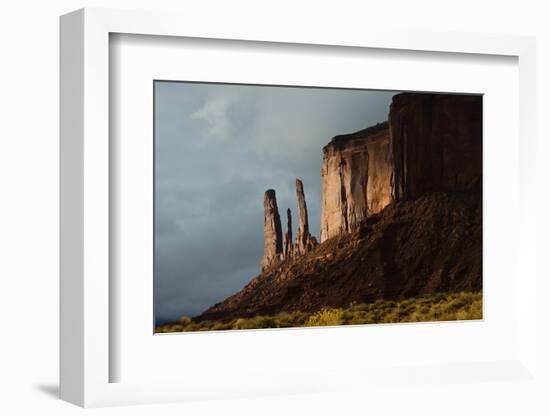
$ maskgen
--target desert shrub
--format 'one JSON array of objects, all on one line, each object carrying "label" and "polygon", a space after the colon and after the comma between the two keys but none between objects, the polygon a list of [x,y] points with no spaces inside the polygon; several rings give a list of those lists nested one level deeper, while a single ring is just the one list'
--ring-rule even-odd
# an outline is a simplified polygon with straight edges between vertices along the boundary
[{"label": "desert shrub", "polygon": [[340,325],[342,322],[342,317],[343,313],[341,309],[329,308],[325,308],[321,310],[312,314],[308,319],[305,324],[305,326],[329,326]]},{"label": "desert shrub", "polygon": [[270,316],[261,316],[250,319],[252,325],[254,325],[254,328],[273,328],[277,327],[276,321],[274,317]]},{"label": "desert shrub", "polygon": [[387,313],[382,317],[381,322],[382,323],[394,323],[401,322],[401,320],[397,312],[396,311],[392,311],[388,313]]},{"label": "desert shrub", "polygon": [[465,309],[464,309],[457,311],[455,314],[455,320],[463,320],[472,319],[470,318],[469,317],[469,311]]},{"label": "desert shrub", "polygon": [[419,313],[423,315],[427,315],[430,311],[430,307],[428,306],[423,302],[422,305],[419,310]]},{"label": "desert shrub", "polygon": [[352,312],[367,312],[371,309],[372,305],[373,304],[369,304],[364,303],[360,304],[356,304],[351,308],[350,308]]},{"label": "desert shrub", "polygon": [[300,311],[297,311],[290,313],[289,320],[289,322],[291,322],[293,326],[303,326],[309,317],[310,315],[309,313],[299,312]]},{"label": "desert shrub", "polygon": [[344,310],[342,314],[342,321],[344,324],[349,323],[354,320],[359,316],[359,313],[357,311],[349,310]]},{"label": "desert shrub", "polygon": [[211,328],[213,330],[227,330],[232,329],[232,327],[230,323],[217,322],[219,323],[215,323]]},{"label": "desert shrub", "polygon": [[232,329],[250,329],[250,324],[248,319],[244,318],[240,318],[236,320],[235,320],[232,325]]},{"label": "desert shrub", "polygon": [[276,326],[280,328],[286,328],[294,326],[293,321],[293,317],[290,313],[286,312],[282,312],[278,314],[275,317]]},{"label": "desert shrub", "polygon": [[482,300],[480,296],[478,299],[474,300],[469,309],[469,319],[482,319]]},{"label": "desert shrub", "polygon": [[162,325],[156,328],[156,332],[180,332],[239,329],[283,328],[309,326],[358,325],[362,324],[385,323],[442,321],[482,319],[482,294],[478,292],[462,292],[460,293],[441,293],[420,296],[399,301],[381,300],[369,303],[352,303],[346,309],[327,308],[311,313],[297,311],[289,312],[283,312],[270,316],[259,316],[248,318],[237,318],[229,322],[213,321],[193,322],[191,318],[183,317],[172,323]]},{"label": "desert shrub", "polygon": [[416,310],[415,310],[408,316],[406,321],[409,322],[420,322],[425,321],[425,319],[424,315],[420,312]]},{"label": "desert shrub", "polygon": [[433,295],[432,296],[431,298],[432,302],[430,303],[435,303],[445,301],[447,297],[447,294],[445,293],[437,293]]},{"label": "desert shrub", "polygon": [[371,313],[364,312],[360,312],[353,315],[352,319],[349,320],[344,322],[344,323],[352,325],[356,325],[367,324],[372,322]]},{"label": "desert shrub", "polygon": [[468,303],[468,299],[466,299],[463,297],[458,297],[456,298],[451,300],[443,306],[443,310],[446,312],[456,312],[460,310],[462,308]]},{"label": "desert shrub", "polygon": [[365,322],[362,323],[366,324],[372,324],[381,322],[381,315],[378,311],[374,311],[374,310],[368,313],[365,319]]},{"label": "desert shrub", "polygon": [[186,326],[192,323],[192,319],[190,317],[186,316],[182,316],[176,321],[183,326]]},{"label": "desert shrub", "polygon": [[397,306],[396,311],[397,315],[401,318],[405,318],[413,313],[416,309],[414,305],[409,303],[401,303]]}]

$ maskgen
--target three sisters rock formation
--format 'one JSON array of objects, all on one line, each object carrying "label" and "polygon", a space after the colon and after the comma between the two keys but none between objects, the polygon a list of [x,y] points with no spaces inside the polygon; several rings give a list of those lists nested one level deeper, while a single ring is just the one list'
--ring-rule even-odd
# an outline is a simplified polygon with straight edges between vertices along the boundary
[{"label": "three sisters rock formation", "polygon": [[274,266],[285,260],[290,260],[311,251],[317,244],[316,238],[310,234],[309,229],[308,214],[302,180],[296,178],[296,191],[298,203],[299,215],[299,222],[298,231],[295,244],[292,240],[292,225],[291,210],[287,208],[287,228],[283,238],[281,222],[277,204],[275,191],[272,189],[267,190],[264,195],[264,254],[261,261],[262,271]]}]

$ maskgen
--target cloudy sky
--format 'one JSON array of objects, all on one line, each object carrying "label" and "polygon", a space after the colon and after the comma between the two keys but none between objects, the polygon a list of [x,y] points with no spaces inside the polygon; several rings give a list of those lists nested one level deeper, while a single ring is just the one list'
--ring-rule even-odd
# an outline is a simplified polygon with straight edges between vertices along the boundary
[{"label": "cloudy sky", "polygon": [[281,215],[290,207],[293,213],[293,231],[296,235],[297,203],[295,197],[295,177],[303,180],[309,214],[310,231],[318,238],[320,217],[322,148],[334,135],[353,132],[385,120],[393,92],[190,83],[156,81],[155,86],[155,299],[157,324],[178,318],[183,315],[194,316],[237,291],[260,271],[260,260],[263,253],[263,193],[270,188],[275,189]]}]

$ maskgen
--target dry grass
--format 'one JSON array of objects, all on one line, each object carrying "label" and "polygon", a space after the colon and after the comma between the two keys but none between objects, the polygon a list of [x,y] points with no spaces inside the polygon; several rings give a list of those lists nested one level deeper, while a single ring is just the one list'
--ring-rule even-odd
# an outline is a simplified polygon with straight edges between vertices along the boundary
[{"label": "dry grass", "polygon": [[240,318],[225,322],[213,321],[193,322],[189,317],[182,317],[176,322],[162,325],[156,328],[156,333],[222,330],[302,327],[392,323],[473,320],[482,318],[482,294],[478,292],[461,292],[459,293],[440,293],[397,301],[381,300],[371,303],[352,304],[347,308],[325,308],[314,313],[292,312],[284,312],[271,316],[258,316],[251,318]]}]

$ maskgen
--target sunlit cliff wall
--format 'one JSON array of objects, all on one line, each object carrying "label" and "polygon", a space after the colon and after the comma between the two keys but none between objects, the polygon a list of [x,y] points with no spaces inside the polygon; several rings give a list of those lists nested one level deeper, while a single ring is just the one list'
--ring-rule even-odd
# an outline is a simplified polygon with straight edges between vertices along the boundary
[{"label": "sunlit cliff wall", "polygon": [[323,150],[322,187],[321,242],[333,236],[352,231],[368,216],[377,213],[391,201],[391,188],[390,184],[391,172],[389,135],[388,123],[382,123],[352,134],[336,136]]}]

